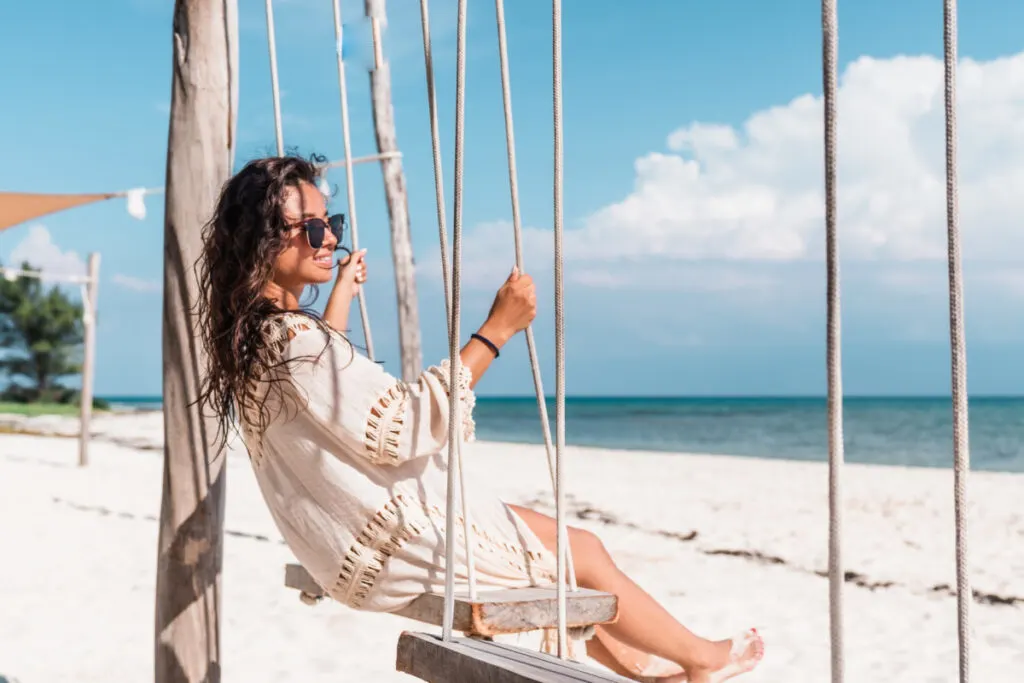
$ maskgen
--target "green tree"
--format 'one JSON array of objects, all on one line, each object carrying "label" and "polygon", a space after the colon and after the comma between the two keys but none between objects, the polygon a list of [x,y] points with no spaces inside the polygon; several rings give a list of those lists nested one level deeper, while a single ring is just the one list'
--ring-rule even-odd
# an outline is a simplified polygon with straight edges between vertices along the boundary
[{"label": "green tree", "polygon": [[[60,381],[64,376],[80,373],[84,327],[82,319],[82,304],[74,302],[57,286],[46,288],[37,277],[20,276],[12,280],[0,279],[0,370],[11,383],[4,392],[5,398],[18,400],[67,402],[76,393],[64,387]],[[27,263],[22,266],[22,270],[31,270]]]}]

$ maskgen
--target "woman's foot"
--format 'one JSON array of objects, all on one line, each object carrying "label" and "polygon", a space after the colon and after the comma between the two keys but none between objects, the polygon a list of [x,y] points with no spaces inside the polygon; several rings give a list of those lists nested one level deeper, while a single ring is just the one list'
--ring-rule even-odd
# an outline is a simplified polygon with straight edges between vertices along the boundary
[{"label": "woman's foot", "polygon": [[690,683],[686,673],[685,672],[666,676],[640,676],[633,679],[640,683]]},{"label": "woman's foot", "polygon": [[650,655],[647,663],[639,674],[630,677],[639,683],[686,683],[688,679],[687,675],[679,665],[654,655]]},{"label": "woman's foot", "polygon": [[755,629],[751,629],[729,640],[714,642],[718,654],[709,661],[708,667],[696,668],[691,667],[687,672],[689,683],[720,683],[740,674],[751,671],[763,657],[764,651],[763,641]]}]

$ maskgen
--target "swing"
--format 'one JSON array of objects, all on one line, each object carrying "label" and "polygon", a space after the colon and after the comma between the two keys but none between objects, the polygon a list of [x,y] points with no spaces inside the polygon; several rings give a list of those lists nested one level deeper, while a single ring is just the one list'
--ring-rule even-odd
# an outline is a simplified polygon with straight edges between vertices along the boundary
[{"label": "swing", "polygon": [[[556,501],[558,584],[553,587],[474,592],[471,535],[466,533],[470,591],[456,593],[451,572],[446,575],[445,595],[424,594],[398,614],[443,628],[440,636],[415,632],[403,632],[397,644],[396,670],[432,683],[462,683],[485,680],[494,683],[563,683],[569,681],[626,683],[627,679],[568,661],[568,637],[586,638],[594,626],[616,620],[617,596],[576,588],[564,517],[563,459],[564,441],[564,347],[562,221],[561,1],[553,0],[555,313],[556,361],[556,442],[554,458],[532,329],[527,327],[526,336]],[[828,287],[829,546],[830,632],[833,683],[843,681],[841,525],[840,470],[843,462],[836,199],[836,164],[837,20],[835,0],[822,0],[825,143],[826,263]],[[966,521],[965,490],[968,467],[966,380],[957,204],[955,93],[956,41],[956,0],[944,0],[945,35],[944,43],[946,98],[947,202],[954,424],[955,523],[957,547],[957,589],[960,682],[969,681],[969,604],[971,592],[966,562]],[[436,105],[426,0],[420,2],[433,148],[436,194],[452,373],[459,371],[459,311],[466,0],[458,1],[458,26],[453,259],[449,273]],[[523,270],[514,141],[502,0],[496,0],[496,7],[516,258],[517,265]],[[461,474],[458,389],[454,385],[450,393],[447,539],[453,539],[455,471]],[[492,636],[548,628],[558,629],[558,657],[491,641]],[[287,565],[285,584],[299,591],[304,601],[315,602],[327,594],[300,565]],[[347,160],[350,156],[343,64],[339,49],[338,62]],[[446,567],[454,564],[454,543],[446,543]],[[340,44],[338,0],[334,0],[336,27]],[[349,206],[354,200],[349,163]],[[452,630],[468,634],[463,638],[453,638]],[[462,481],[462,500],[465,508],[465,485]],[[364,330],[369,334],[364,312]],[[368,9],[377,1],[367,0]]]},{"label": "swing", "polygon": [[[562,477],[560,452],[564,445],[564,347],[558,343],[558,448],[554,454],[532,328],[527,328],[526,336],[552,482],[556,490],[559,576],[567,576],[570,586],[560,585],[475,592],[471,533],[466,538],[469,569],[469,590],[455,592],[452,576],[446,577],[446,594],[424,594],[395,614],[442,628],[441,638],[421,633],[404,633],[398,642],[397,670],[430,681],[467,681],[483,679],[498,681],[626,681],[618,676],[603,676],[598,671],[568,660],[568,639],[583,640],[593,636],[593,626],[614,622],[618,614],[617,596],[577,587],[567,541],[560,483]],[[458,343],[461,231],[462,140],[464,84],[465,0],[459,3],[459,44],[456,136],[454,258],[451,270],[448,263],[439,139],[431,58],[427,0],[420,0],[431,121],[439,227],[452,372],[458,372]],[[501,60],[516,259],[517,266],[523,270],[517,184],[505,37],[503,3],[496,1]],[[542,630],[558,630],[558,657],[493,642],[493,637]],[[465,508],[465,489],[461,468],[460,437],[453,426],[459,423],[458,391],[452,390],[450,407],[448,521],[452,521],[454,477],[458,469]],[[285,566],[285,586],[295,589],[306,604],[314,604],[329,595],[299,563]],[[339,85],[341,92],[343,134],[347,160],[351,154],[343,57],[338,50]],[[348,167],[347,191],[354,249],[358,248],[352,176]],[[561,176],[556,181],[556,240],[561,240]],[[561,266],[555,293],[558,300],[557,337],[562,340]],[[341,40],[339,0],[334,0],[336,39]],[[360,297],[363,328],[369,338],[365,305]],[[453,563],[454,545],[449,543],[447,563]],[[452,639],[452,630],[465,634],[466,638]],[[557,154],[561,155],[560,129],[557,133]],[[275,59],[271,45],[272,72]]]},{"label": "swing", "polygon": [[[452,629],[473,637],[487,638],[536,630],[557,628],[556,590],[552,587],[525,588],[490,590],[478,593],[474,598],[467,592],[456,593]],[[567,601],[567,628],[580,637],[590,632],[587,627],[616,621],[617,615],[617,601],[614,595],[586,589],[578,589],[569,594]],[[427,592],[394,614],[439,627],[443,625],[444,596]],[[300,599],[309,604],[313,604],[329,596],[302,565],[293,563],[285,566],[285,586],[299,591]]]}]

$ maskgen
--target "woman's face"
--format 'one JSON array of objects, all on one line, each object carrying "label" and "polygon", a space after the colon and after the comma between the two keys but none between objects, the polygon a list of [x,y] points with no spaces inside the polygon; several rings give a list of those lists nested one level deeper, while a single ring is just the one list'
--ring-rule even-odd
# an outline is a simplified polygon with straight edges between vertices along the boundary
[{"label": "woman's face", "polygon": [[283,211],[286,228],[284,249],[278,256],[275,262],[274,282],[291,291],[299,290],[309,284],[321,284],[332,280],[334,261],[333,255],[337,240],[330,230],[325,230],[322,245],[317,249],[312,248],[303,222],[314,218],[327,222],[328,215],[324,196],[313,184],[301,183],[299,187],[287,188]]}]

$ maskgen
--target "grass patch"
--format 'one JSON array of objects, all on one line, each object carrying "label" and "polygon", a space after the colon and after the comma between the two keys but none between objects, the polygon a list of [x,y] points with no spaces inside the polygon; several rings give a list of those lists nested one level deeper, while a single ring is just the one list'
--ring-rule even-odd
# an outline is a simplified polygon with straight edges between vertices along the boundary
[{"label": "grass patch", "polygon": [[[0,413],[13,414],[28,416],[53,415],[62,415],[77,416],[80,412],[79,406],[75,404],[36,403],[0,402]],[[94,409],[94,413],[100,411]]]}]

